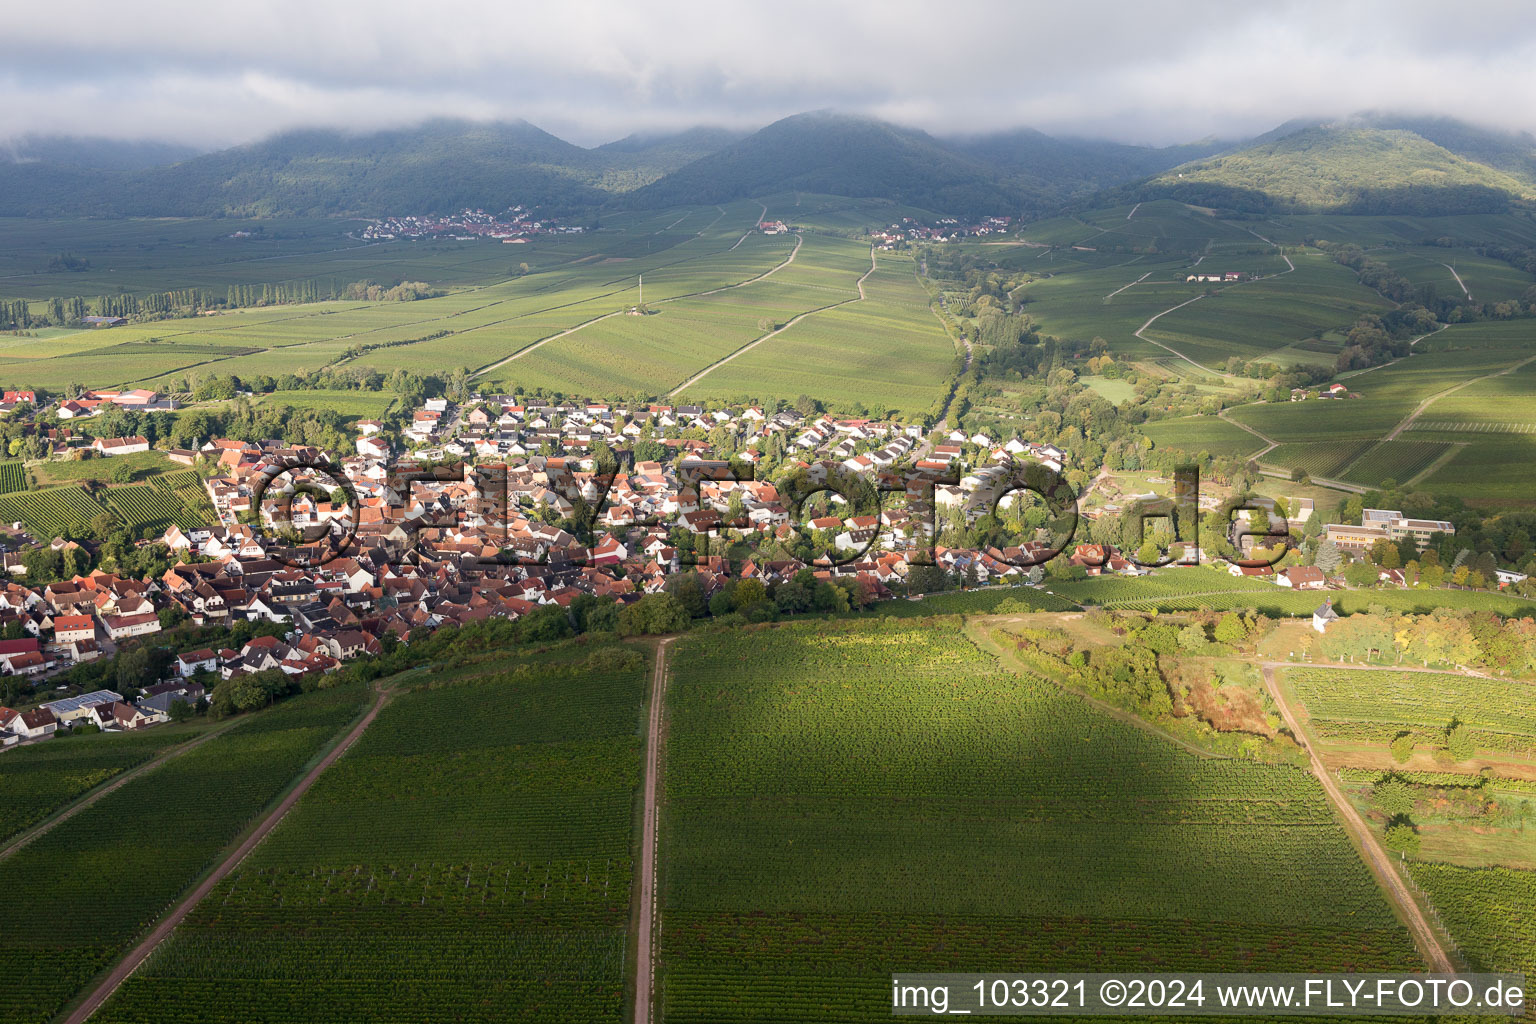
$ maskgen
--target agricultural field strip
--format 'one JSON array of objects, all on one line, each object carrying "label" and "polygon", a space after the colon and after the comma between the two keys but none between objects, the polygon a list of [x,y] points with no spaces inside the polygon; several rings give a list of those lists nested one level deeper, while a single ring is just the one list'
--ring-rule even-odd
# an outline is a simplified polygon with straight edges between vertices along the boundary
[{"label": "agricultural field strip", "polygon": [[[577,298],[525,311],[500,319],[478,324],[462,331],[451,332],[455,335],[462,335],[577,306],[600,299],[631,291],[631,277],[626,274],[603,283],[596,287],[609,289],[592,294],[582,294]],[[535,341],[504,358],[475,371],[474,377],[479,377],[545,343],[567,335],[622,311],[618,310],[584,321],[558,333]],[[519,296],[512,296],[441,317],[417,321],[402,325],[389,325],[362,334],[406,326],[420,326],[424,324],[438,323],[514,300]],[[715,253],[703,253],[662,265],[663,269],[682,265]],[[303,344],[319,344],[350,340],[363,334],[320,339]],[[656,304],[688,296],[678,295],[659,300]],[[494,283],[483,287],[495,287]]]},{"label": "agricultural field strip", "polygon": [[[589,319],[560,332],[534,342],[505,357],[474,372],[471,377],[476,378],[484,376],[499,368],[532,352],[544,345],[575,333],[589,326],[625,312],[621,309]],[[656,301],[655,305],[691,298],[699,298],[718,294],[766,279],[779,270],[793,262],[803,242],[803,235],[797,232],[795,245],[784,260],[767,271],[743,281],[705,291],[670,296]]]},{"label": "agricultural field strip", "polygon": [[655,943],[659,920],[656,875],[660,843],[658,794],[661,769],[665,691],[667,675],[667,647],[675,638],[668,637],[657,642],[647,717],[647,732],[643,790],[642,824],[640,837],[641,861],[637,885],[637,934],[635,1024],[650,1024],[653,1012],[655,976]]},{"label": "agricultural field strip", "polygon": [[1383,440],[1394,440],[1405,430],[1410,428],[1423,412],[1437,401],[1473,384],[1512,373],[1531,363],[1536,361],[1536,355],[1532,355],[1499,371],[1464,381],[1424,399],[1415,410],[1386,436]]},{"label": "agricultural field strip", "polygon": [[108,975],[65,1019],[65,1024],[83,1024],[95,1011],[202,900],[242,861],[254,850],[311,786],[317,778],[349,749],[377,717],[391,695],[390,689],[381,689],[367,712],[339,742],[289,790],[278,805],[251,830],[242,843],[211,871],[193,891],[172,911],[160,920],[144,941],[119,962]]},{"label": "agricultural field strip", "polygon": [[[1335,820],[1314,778],[1295,768],[1193,756],[1042,681],[1008,672],[954,630],[897,623],[774,628],[711,638],[676,650],[669,692],[660,981],[667,1021],[887,1019],[890,969],[984,969],[1025,958],[1040,969],[1160,969],[1240,957],[1247,970],[1419,963],[1411,942]],[[1206,886],[1158,885],[1181,856],[1198,865]],[[1340,932],[1360,937],[1341,954]]]},{"label": "agricultural field strip", "polygon": [[[572,278],[552,273],[549,284],[539,283],[533,292],[501,298],[423,319],[399,321],[343,334],[298,341],[282,348],[293,349],[351,341],[384,331],[419,327],[463,316],[548,291],[563,294],[576,280]],[[275,323],[303,321],[334,315],[333,309],[297,311],[237,324],[200,325],[179,330],[159,324],[154,325],[159,336],[172,338],[204,335],[211,330],[222,334],[243,330],[255,331]],[[600,289],[596,294],[585,294],[580,298],[530,310],[470,329],[479,329],[554,311],[628,290],[632,277],[627,273],[586,287]],[[232,355],[208,359],[170,369],[161,369],[149,375],[125,383],[137,383],[153,380],[166,374],[215,364],[238,356]],[[429,304],[444,301],[462,302],[463,298],[509,283],[504,278],[456,292],[442,300],[420,300]],[[717,254],[713,250],[655,264],[654,272],[670,269]],[[399,304],[372,303],[350,307],[349,312],[377,311],[396,312]],[[672,248],[677,248],[703,236],[703,232]],[[565,264],[567,268],[591,257],[582,257]],[[95,348],[79,355],[96,355],[101,349]],[[271,346],[259,346],[264,351]]]},{"label": "agricultural field strip", "polygon": [[569,646],[549,655],[510,656],[458,669],[420,671],[411,686],[398,685],[387,708],[340,762],[323,775],[263,843],[206,897],[101,1010],[102,1021],[317,1019],[358,1021],[453,1019],[466,1022],[544,1021],[558,1005],[560,1020],[614,1022],[625,1004],[637,814],[642,770],[646,687],[645,663],[636,650]]},{"label": "agricultural field strip", "polygon": [[193,750],[237,724],[237,720],[186,741],[182,742],[138,765],[129,767],[92,788],[73,795],[68,803],[52,808],[48,816],[38,823],[10,840],[0,851],[0,860],[3,860],[135,778]]},{"label": "agricultural field strip", "polygon": [[1491,745],[1512,739],[1536,739],[1536,687],[1516,681],[1490,678],[1478,673],[1456,673],[1415,666],[1292,666],[1285,672],[1286,681],[1315,722],[1370,723],[1385,727],[1418,727],[1429,733],[1443,731],[1452,719],[1459,719],[1474,731],[1474,737]]},{"label": "agricultural field strip", "polygon": [[58,1013],[135,941],[293,781],[303,767],[361,713],[360,688],[336,688],[297,696],[272,709],[244,717],[214,740],[133,779],[0,861],[0,877],[13,911],[0,935],[0,966],[15,983],[0,990],[0,1022],[48,1020]]},{"label": "agricultural field strip", "polygon": [[1407,429],[1417,431],[1432,431],[1527,434],[1536,433],[1536,423],[1515,423],[1494,421],[1466,422],[1416,421]]},{"label": "agricultural field strip", "polygon": [[1257,438],[1263,443],[1264,447],[1248,458],[1258,460],[1278,446],[1279,442],[1275,441],[1252,426],[1234,420],[1229,417],[1225,408],[1218,412],[1219,418],[1243,430]]},{"label": "agricultural field strip", "polygon": [[745,396],[791,398],[796,394],[815,393],[827,400],[918,413],[931,408],[956,356],[954,340],[933,317],[932,300],[915,275],[906,272],[899,257],[884,258],[863,285],[868,302],[852,302],[805,320],[773,342],[719,370],[687,392],[691,397],[737,400]]},{"label": "agricultural field strip", "polygon": [[857,280],[858,298],[849,298],[800,313],[780,327],[742,346],[712,363],[668,392],[668,397],[674,397],[687,388],[695,384],[715,370],[792,327],[797,323],[815,314],[865,299],[864,281],[875,271],[878,264],[874,248],[870,247],[870,268]]},{"label": "agricultural field strip", "polygon": [[1474,970],[1522,972],[1526,976],[1527,1008],[1536,989],[1536,872],[1498,867],[1461,867],[1449,864],[1410,861],[1407,869]]}]

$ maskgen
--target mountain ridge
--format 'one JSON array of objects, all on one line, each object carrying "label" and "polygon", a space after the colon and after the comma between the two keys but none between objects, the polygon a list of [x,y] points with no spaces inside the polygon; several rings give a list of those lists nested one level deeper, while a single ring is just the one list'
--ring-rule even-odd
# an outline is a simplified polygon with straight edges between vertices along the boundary
[{"label": "mountain ridge", "polygon": [[1536,196],[1536,139],[1445,119],[1370,112],[1333,120],[1300,117],[1241,143],[1213,139],[1159,148],[1045,134],[1029,128],[942,137],[874,119],[824,110],[788,116],[751,133],[704,125],[675,132],[639,132],[590,149],[574,145],[524,120],[486,122],[437,118],[411,127],[369,132],[300,128],[230,149],[194,154],[167,144],[34,136],[0,146],[0,216],[370,216],[524,204],[555,214],[717,202],[794,190],[879,198],[948,214],[1041,215],[1069,208],[1168,197],[1240,213],[1317,209],[1353,212],[1492,212]]}]

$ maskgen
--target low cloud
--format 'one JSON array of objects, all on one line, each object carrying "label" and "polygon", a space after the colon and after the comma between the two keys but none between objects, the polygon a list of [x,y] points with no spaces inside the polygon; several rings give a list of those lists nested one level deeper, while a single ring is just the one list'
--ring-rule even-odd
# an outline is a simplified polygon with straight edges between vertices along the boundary
[{"label": "low cloud", "polygon": [[[667,130],[705,122],[747,129],[802,110],[825,108],[872,114],[947,135],[1021,127],[1155,144],[1257,133],[1295,116],[1336,116],[1363,109],[1447,115],[1507,129],[1536,130],[1536,29],[1521,4],[1300,2],[1209,9],[1169,3],[1021,4],[1007,0],[969,0],[937,6],[901,0],[787,0],[745,7],[680,0],[633,3],[575,0],[540,7],[456,0],[426,6],[403,0],[279,0],[260,6],[207,6],[182,0],[61,0],[21,6],[6,18],[8,66],[0,71],[0,138],[35,132],[159,138],[208,147],[244,142],[290,127],[327,126],[368,130],[443,116],[483,119],[522,117],[580,144],[594,144],[637,130]],[[82,45],[81,25],[110,46]]]}]

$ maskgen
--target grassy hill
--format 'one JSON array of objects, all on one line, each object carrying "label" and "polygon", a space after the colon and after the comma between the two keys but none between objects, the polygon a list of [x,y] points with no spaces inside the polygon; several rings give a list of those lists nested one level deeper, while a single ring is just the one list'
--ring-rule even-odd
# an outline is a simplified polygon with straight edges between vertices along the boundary
[{"label": "grassy hill", "polygon": [[1363,214],[1451,214],[1503,212],[1514,198],[1528,198],[1536,192],[1528,180],[1454,152],[1408,129],[1372,127],[1364,122],[1306,126],[1265,136],[1245,148],[1185,164],[1158,175],[1141,185],[1117,191],[1115,198],[1173,198],[1200,205],[1251,211],[1269,210],[1330,211]]}]

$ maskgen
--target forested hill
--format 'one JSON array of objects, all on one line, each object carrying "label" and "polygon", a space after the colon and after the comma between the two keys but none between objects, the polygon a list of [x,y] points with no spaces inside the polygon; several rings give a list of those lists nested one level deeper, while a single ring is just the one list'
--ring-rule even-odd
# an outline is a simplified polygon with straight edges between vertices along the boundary
[{"label": "forested hill", "polygon": [[[1138,184],[1113,190],[1104,198],[1113,201],[1171,198],[1197,205],[1251,212],[1276,211],[1329,211],[1362,214],[1446,214],[1505,211],[1512,200],[1536,196],[1536,151],[1520,152],[1519,136],[1498,137],[1454,122],[1427,122],[1424,127],[1448,144],[1468,147],[1470,155],[1455,152],[1407,128],[1378,126],[1390,122],[1357,120],[1338,124],[1290,126],[1256,140],[1249,146],[1179,166]],[[1476,156],[1497,158],[1507,170],[1480,161]]]},{"label": "forested hill", "polygon": [[[646,208],[730,199],[794,190],[886,198],[950,214],[1038,214],[1108,185],[1130,181],[1212,150],[1211,144],[1153,149],[1096,141],[1057,139],[1025,129],[958,139],[941,139],[879,121],[826,113],[791,116],[748,135],[708,126],[664,135],[634,135],[590,150],[572,145],[525,122],[485,124],[439,120],[408,129],[362,134],[312,130],[287,133],[250,145],[202,155],[124,144],[117,159],[111,143],[30,139],[28,151],[0,148],[0,216],[374,215],[533,203],[552,213],[603,206]],[[175,153],[175,164],[145,166],[155,152]]]},{"label": "forested hill", "polygon": [[523,121],[488,123],[440,120],[409,128],[363,134],[318,130],[289,132],[246,146],[195,156],[175,147],[90,140],[32,139],[0,146],[0,216],[181,216],[378,215],[531,205],[558,216],[607,208],[656,208],[796,191],[882,198],[951,215],[1002,214],[1040,216],[1073,204],[1165,198],[1236,211],[1334,210],[1361,213],[1495,212],[1536,194],[1536,140],[1450,121],[1365,115],[1337,123],[1295,122],[1237,147],[1213,141],[1157,149],[1090,140],[1057,138],[1026,129],[949,139],[867,118],[817,112],[787,117],[749,135],[708,127],[661,135],[635,135],[592,149],[576,146]]},{"label": "forested hill", "polygon": [[1014,214],[1026,199],[1026,190],[995,166],[953,150],[927,134],[870,119],[818,112],[785,118],[632,194],[625,201],[639,207],[662,207],[694,202],[719,202],[775,192],[800,191],[855,196],[873,196],[940,211]]},{"label": "forested hill", "polygon": [[572,145],[524,121],[485,124],[442,120],[407,129],[364,134],[309,130],[286,133],[257,143],[200,156],[167,166],[126,170],[45,158],[17,162],[0,160],[0,216],[74,215],[146,216],[390,214],[404,212],[444,212],[466,207],[502,208],[520,202],[557,210],[592,207],[605,203],[613,192],[647,183],[731,140],[731,134],[704,129],[678,135],[634,138],[592,151]]},{"label": "forested hill", "polygon": [[817,111],[784,118],[625,197],[626,204],[657,208],[695,201],[719,202],[786,190],[881,198],[952,214],[1040,214],[1102,187],[1135,179],[1216,150],[1216,143],[1157,149],[1099,141],[1055,138],[1027,128],[969,137],[942,138],[872,119]]}]

